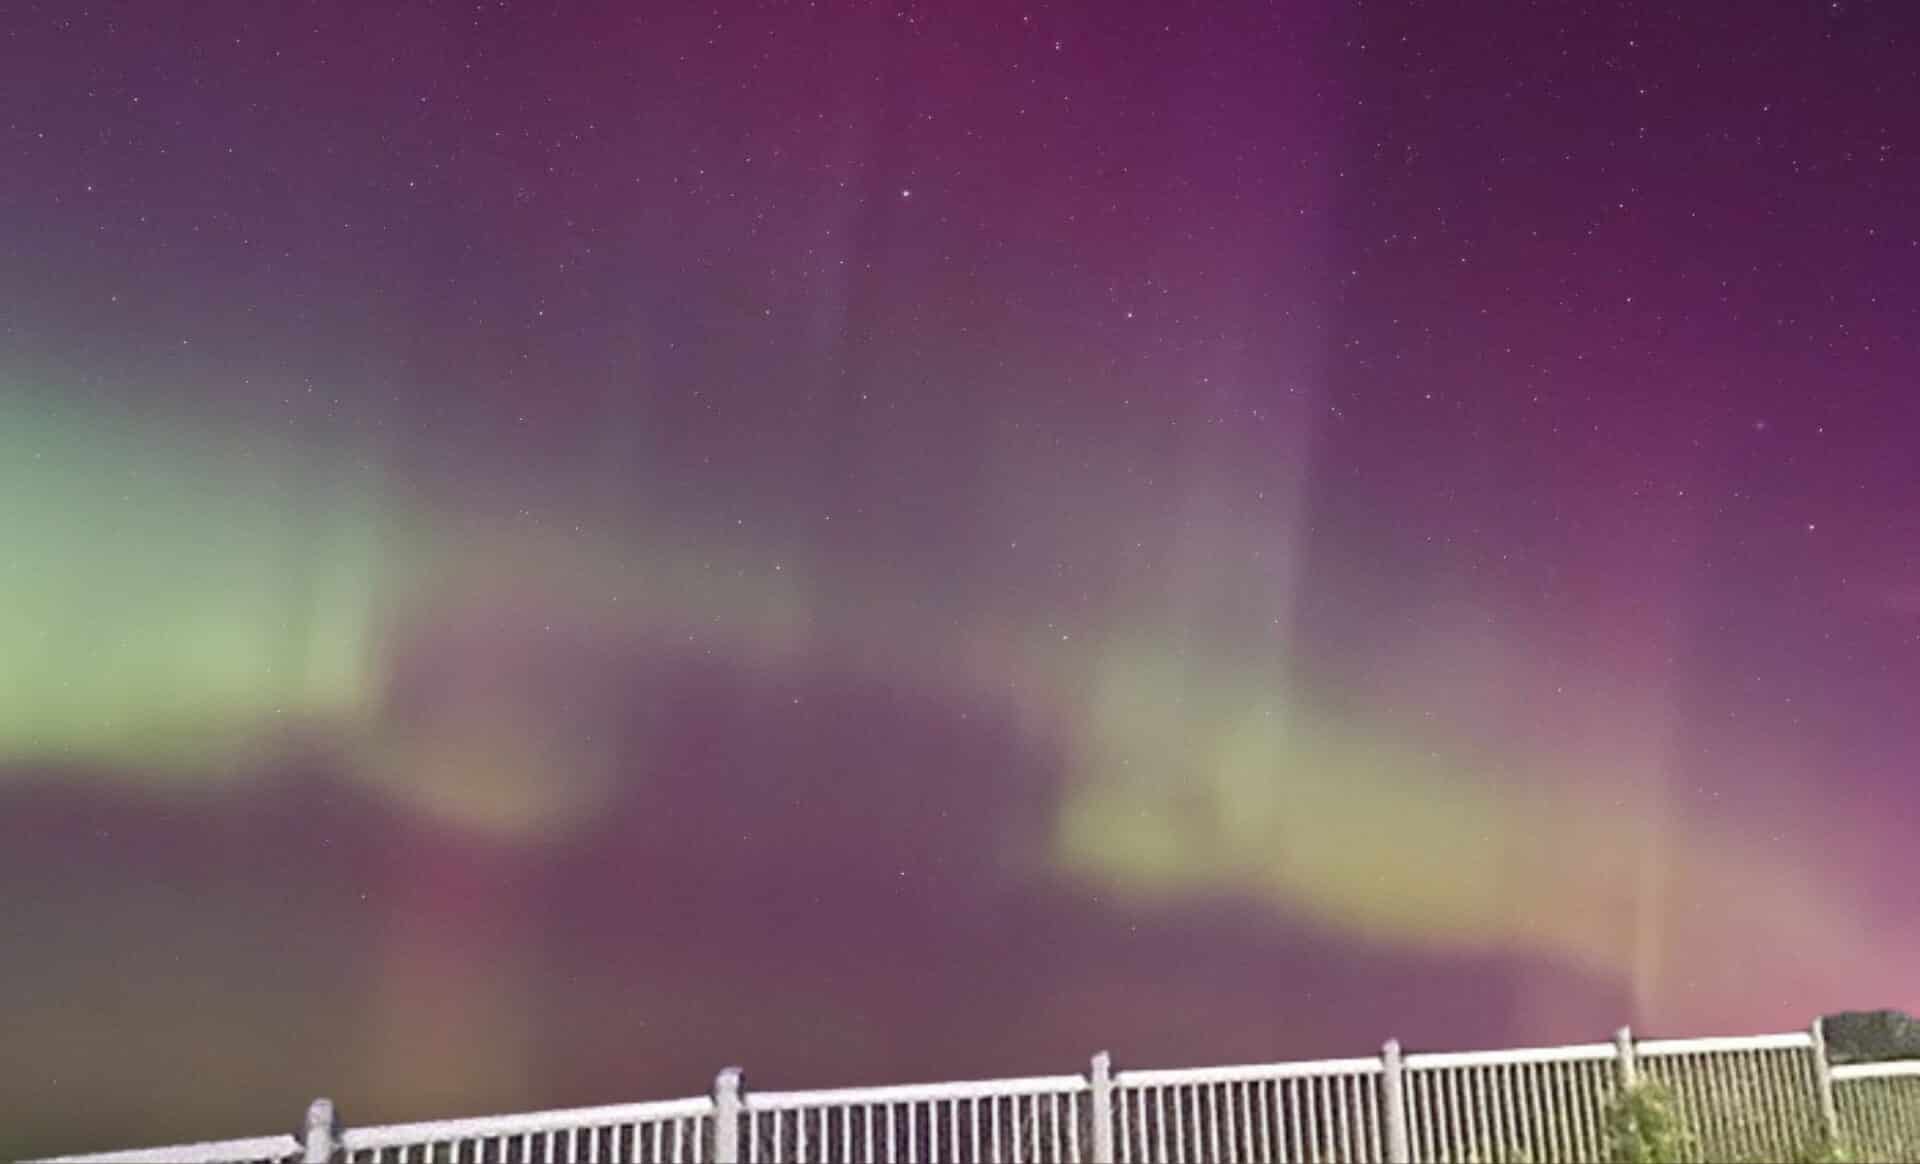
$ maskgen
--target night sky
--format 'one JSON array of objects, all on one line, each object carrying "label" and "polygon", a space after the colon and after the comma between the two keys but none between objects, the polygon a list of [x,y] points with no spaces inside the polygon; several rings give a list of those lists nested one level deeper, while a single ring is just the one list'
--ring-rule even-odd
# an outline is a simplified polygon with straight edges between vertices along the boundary
[{"label": "night sky", "polygon": [[1104,1047],[1122,1068],[1364,1054],[1392,1035],[1419,1049],[1788,1029],[1834,1009],[1920,1004],[1920,17],[1904,3],[1163,4],[123,4],[58,0],[0,20],[0,1140],[5,1154],[289,1130],[319,1093],[359,1123],[697,1094],[730,1062],[763,1088],[1075,1071]]}]

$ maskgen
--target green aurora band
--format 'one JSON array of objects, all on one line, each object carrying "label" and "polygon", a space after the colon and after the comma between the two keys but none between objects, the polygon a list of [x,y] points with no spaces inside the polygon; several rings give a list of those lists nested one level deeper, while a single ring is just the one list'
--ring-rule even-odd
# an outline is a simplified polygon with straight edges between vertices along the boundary
[{"label": "green aurora band", "polygon": [[[0,428],[0,521],[12,532],[0,593],[0,753],[7,770],[129,781],[145,795],[194,795],[267,770],[277,750],[324,738],[352,778],[452,826],[532,845],[587,819],[620,774],[591,739],[628,712],[608,705],[563,728],[552,725],[510,654],[515,636],[569,634],[589,642],[681,638],[770,672],[821,640],[858,636],[875,666],[964,691],[1011,693],[1036,730],[1065,748],[1072,770],[1055,846],[1053,875],[1084,877],[1131,895],[1252,894],[1364,939],[1430,951],[1531,950],[1631,982],[1643,1009],[1659,1014],[1662,978],[1690,955],[1757,931],[1780,943],[1848,952],[1869,929],[1809,853],[1756,849],[1725,822],[1686,817],[1663,797],[1660,692],[1591,729],[1615,744],[1606,763],[1443,739],[1320,701],[1303,670],[1253,665],[1210,633],[1205,594],[1121,593],[1079,633],[939,617],[870,570],[860,602],[830,605],[816,567],[703,546],[693,533],[658,524],[609,540],[559,526],[436,511],[410,495],[363,452],[301,450],[287,435],[218,431],[44,406],[12,407]],[[398,727],[381,715],[390,629],[423,621],[479,649],[472,681],[435,717]],[[1224,547],[1255,541],[1246,517],[1202,488],[1194,501],[1212,533],[1187,544],[1174,568],[1215,597],[1237,586]],[[1728,893],[1729,909],[1711,921],[1670,916],[1666,903],[1708,891]],[[993,470],[1000,481],[1041,470],[1009,461]],[[1510,647],[1484,665],[1525,667]],[[1287,572],[1266,585],[1284,602]]]}]

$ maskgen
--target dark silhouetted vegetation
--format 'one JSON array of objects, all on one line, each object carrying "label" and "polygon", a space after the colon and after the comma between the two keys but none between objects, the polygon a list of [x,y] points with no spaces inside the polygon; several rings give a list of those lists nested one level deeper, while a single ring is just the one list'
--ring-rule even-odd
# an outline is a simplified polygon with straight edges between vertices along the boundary
[{"label": "dark silhouetted vegetation", "polygon": [[1920,1021],[1899,1010],[1884,1009],[1872,1011],[1849,1011],[1827,1016],[1822,1023],[1830,1061],[1837,1063],[1858,1063],[1920,1058]]}]

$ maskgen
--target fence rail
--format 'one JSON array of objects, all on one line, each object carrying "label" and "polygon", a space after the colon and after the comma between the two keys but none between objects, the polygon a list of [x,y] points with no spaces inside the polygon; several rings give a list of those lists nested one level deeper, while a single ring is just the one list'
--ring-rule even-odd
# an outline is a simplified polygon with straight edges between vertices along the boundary
[{"label": "fence rail", "polygon": [[38,1164],[63,1164],[68,1161],[85,1161],[89,1164],[229,1164],[281,1164],[302,1160],[305,1148],[301,1140],[289,1134],[202,1142],[158,1148],[97,1153],[80,1156],[62,1156]]},{"label": "fence rail", "polygon": [[1920,1161],[1920,1061],[1832,1066],[1818,1022],[1810,1031],[1736,1038],[1634,1040],[1625,1028],[1609,1043],[1487,1051],[1403,1054],[1391,1040],[1373,1057],[1183,1069],[1113,1071],[1106,1053],[1094,1056],[1087,1074],[827,1090],[747,1092],[737,1068],[721,1072],[711,1095],[687,1099],[340,1130],[327,1099],[310,1105],[304,1137],[287,1135],[58,1158],[41,1164],[191,1164],[582,1164],[769,1164],[799,1162],[1058,1164],[1088,1160],[1121,1164],[1283,1164],[1575,1162],[1609,1158],[1607,1111],[1624,1089],[1646,1079],[1667,1087],[1699,1161],[1790,1159],[1823,1142],[1840,1144],[1862,1161]]}]

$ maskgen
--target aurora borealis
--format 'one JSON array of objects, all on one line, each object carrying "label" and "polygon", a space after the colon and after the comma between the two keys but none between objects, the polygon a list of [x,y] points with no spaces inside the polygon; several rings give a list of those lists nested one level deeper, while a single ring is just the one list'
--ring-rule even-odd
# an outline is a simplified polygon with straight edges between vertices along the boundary
[{"label": "aurora borealis", "polygon": [[0,1068],[0,1156],[282,1130],[320,1093],[359,1123],[695,1094],[726,1064],[780,1088],[1072,1070],[1104,1047],[1125,1067],[1360,1054],[1387,1038],[1446,1047],[1799,1028],[1824,1010],[1920,1004],[1920,726],[1920,66],[1913,18],[1893,5],[1532,5],[1471,17],[1425,5],[1291,2],[1210,6],[590,5],[55,5],[8,20],[0,46]]}]

